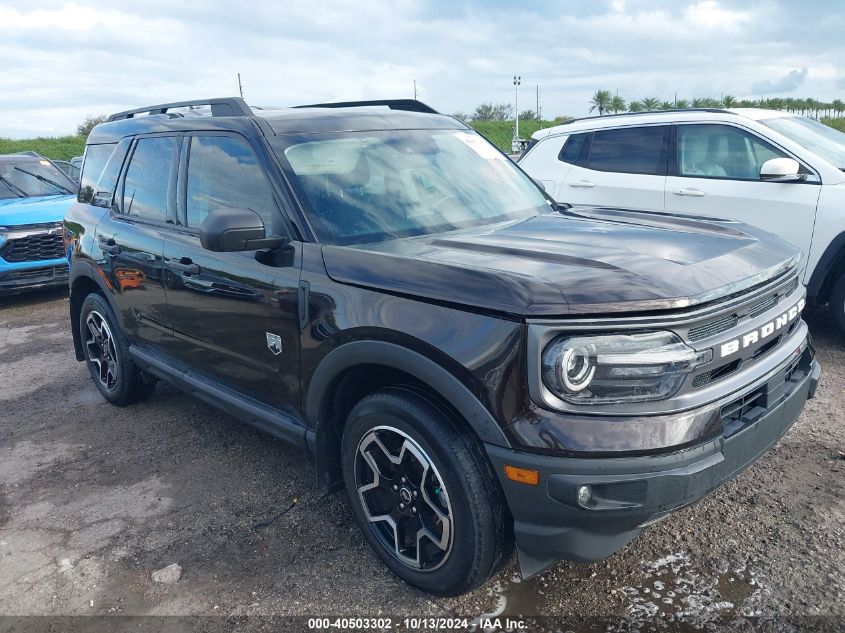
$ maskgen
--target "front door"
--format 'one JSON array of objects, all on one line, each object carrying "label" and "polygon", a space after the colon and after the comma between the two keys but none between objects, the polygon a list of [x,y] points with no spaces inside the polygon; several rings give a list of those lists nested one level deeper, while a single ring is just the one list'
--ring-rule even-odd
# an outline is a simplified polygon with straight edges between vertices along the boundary
[{"label": "front door", "polygon": [[211,378],[276,408],[292,411],[299,407],[299,282],[301,258],[300,244],[294,243],[287,252],[268,257],[260,251],[221,253],[204,250],[200,242],[198,228],[203,219],[216,208],[232,207],[249,208],[261,215],[269,235],[287,235],[277,199],[250,143],[239,134],[190,135],[185,138],[183,153],[188,162],[181,180],[179,226],[168,232],[164,247],[164,276],[167,289],[168,317],[175,333],[169,352]]},{"label": "front door", "polygon": [[754,134],[738,127],[724,124],[680,124],[677,128],[677,141],[673,149],[672,174],[667,178],[665,198],[667,211],[681,214],[734,220],[751,224],[775,234],[801,248],[806,256],[809,252],[818,201],[821,189],[815,175],[808,171],[808,182],[764,182],[760,178],[760,167],[771,158],[789,157],[786,153]]}]

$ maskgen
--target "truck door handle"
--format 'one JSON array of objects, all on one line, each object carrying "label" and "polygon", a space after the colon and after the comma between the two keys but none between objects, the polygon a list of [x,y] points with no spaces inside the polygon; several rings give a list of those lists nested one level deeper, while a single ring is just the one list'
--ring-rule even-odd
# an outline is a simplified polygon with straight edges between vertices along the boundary
[{"label": "truck door handle", "polygon": [[101,237],[99,239],[99,245],[100,249],[112,256],[119,254],[121,250],[120,246],[115,243],[114,239]]},{"label": "truck door handle", "polygon": [[703,197],[707,195],[706,192],[697,189],[691,188],[676,190],[671,192],[675,195],[683,197]]},{"label": "truck door handle", "polygon": [[183,257],[178,260],[171,260],[168,264],[169,267],[186,275],[196,275],[200,273],[200,266],[192,262],[191,258]]},{"label": "truck door handle", "polygon": [[582,180],[578,181],[567,183],[568,186],[575,188],[593,188],[597,186],[594,182],[586,180]]}]

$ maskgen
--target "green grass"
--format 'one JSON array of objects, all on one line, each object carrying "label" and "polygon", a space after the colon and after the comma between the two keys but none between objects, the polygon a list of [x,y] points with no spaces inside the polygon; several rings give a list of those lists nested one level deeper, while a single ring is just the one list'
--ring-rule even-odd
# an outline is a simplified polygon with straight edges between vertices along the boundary
[{"label": "green grass", "polygon": [[832,127],[841,131],[845,132],[845,117],[839,117],[837,118],[823,118],[822,122]]},{"label": "green grass", "polygon": [[[514,124],[512,120],[507,121],[478,121],[469,123],[473,128],[484,136],[503,151],[510,153]],[[523,139],[529,139],[534,132],[541,128],[550,127],[557,124],[553,122],[547,121],[526,120],[528,121],[520,121],[520,137]]]},{"label": "green grass", "polygon": [[63,160],[68,160],[73,157],[82,155],[85,145],[85,136],[66,136],[64,137],[42,137],[31,139],[14,139],[0,138],[0,154],[7,154],[25,151],[34,151],[50,159]]},{"label": "green grass", "polygon": [[[65,160],[81,155],[84,150],[85,138],[81,136],[67,136],[63,137],[41,137],[33,139],[10,139],[0,138],[0,154],[5,154],[31,150],[52,159]],[[504,151],[509,153],[513,134],[513,121],[472,121],[471,126]],[[554,121],[520,121],[520,135],[523,139],[527,139],[539,129],[554,126]],[[824,123],[845,132],[845,117],[821,119]]]}]

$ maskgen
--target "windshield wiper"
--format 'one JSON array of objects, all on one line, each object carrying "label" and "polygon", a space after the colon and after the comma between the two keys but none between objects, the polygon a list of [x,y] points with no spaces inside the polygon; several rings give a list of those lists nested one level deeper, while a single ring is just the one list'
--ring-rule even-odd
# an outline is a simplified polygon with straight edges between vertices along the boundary
[{"label": "windshield wiper", "polygon": [[14,169],[31,176],[39,180],[40,181],[51,185],[70,194],[74,193],[71,189],[59,183],[39,174],[28,171],[17,166],[15,166]]},{"label": "windshield wiper", "polygon": [[29,197],[27,193],[19,187],[15,185],[0,173],[0,181],[4,184],[11,190],[19,197]]}]

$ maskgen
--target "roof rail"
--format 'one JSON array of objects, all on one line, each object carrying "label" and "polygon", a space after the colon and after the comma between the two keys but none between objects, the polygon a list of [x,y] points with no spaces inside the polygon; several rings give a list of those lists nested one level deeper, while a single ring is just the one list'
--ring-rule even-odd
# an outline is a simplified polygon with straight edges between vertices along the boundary
[{"label": "roof rail", "polygon": [[203,99],[169,103],[150,106],[121,112],[110,115],[107,120],[108,122],[132,118],[138,114],[166,114],[170,109],[195,106],[211,106],[212,116],[253,116],[253,112],[243,99],[238,97]]},{"label": "roof rail", "polygon": [[426,104],[414,99],[386,99],[384,100],[354,101],[342,102],[322,103],[293,106],[296,108],[345,108],[375,106],[385,106],[391,109],[434,114],[441,114]]},{"label": "roof rail", "polygon": [[730,110],[719,108],[673,108],[664,110],[647,110],[632,112],[623,112],[619,113],[598,115],[576,118],[572,119],[559,125],[565,125],[576,122],[588,120],[613,118],[618,117],[655,114],[693,112],[702,112],[719,113],[735,115],[737,114]]}]

